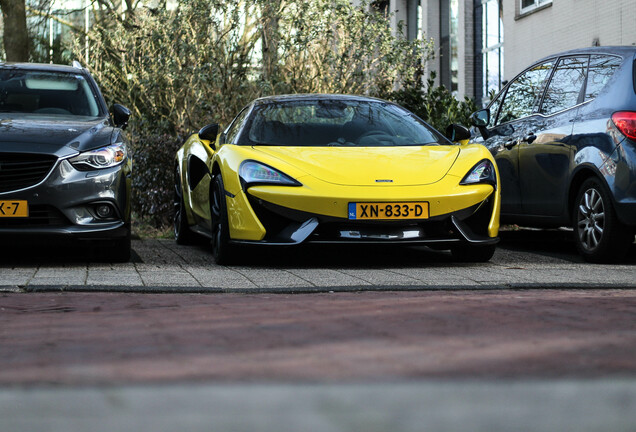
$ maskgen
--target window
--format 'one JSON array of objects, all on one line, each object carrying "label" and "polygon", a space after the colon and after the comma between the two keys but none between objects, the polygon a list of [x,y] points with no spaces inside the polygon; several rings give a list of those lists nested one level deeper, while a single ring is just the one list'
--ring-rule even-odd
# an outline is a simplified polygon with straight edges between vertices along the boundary
[{"label": "window", "polygon": [[243,125],[249,111],[246,107],[235,119],[227,130],[224,142],[229,143],[236,143],[237,138],[240,131]]},{"label": "window", "polygon": [[450,89],[453,94],[457,96],[458,86],[458,72],[459,68],[458,53],[458,49],[459,45],[458,40],[459,3],[458,0],[450,0],[450,8],[449,12],[450,18],[450,29],[449,33],[450,51]]},{"label": "window", "polygon": [[585,97],[585,101],[595,98],[606,85],[610,78],[620,65],[622,61],[620,57],[596,55],[591,55]]},{"label": "window", "polygon": [[417,146],[441,143],[445,140],[411,113],[396,105],[380,102],[315,99],[306,100],[275,102],[256,106],[250,117],[251,119],[245,127],[246,132],[242,134],[239,144],[248,145],[300,146],[335,146],[358,147],[391,146]]},{"label": "window", "polygon": [[552,60],[551,61],[538,65],[526,71],[514,80],[509,86],[501,108],[497,124],[503,123],[527,116],[533,113],[537,107],[541,97],[546,79],[553,65]]},{"label": "window", "polygon": [[490,116],[489,123],[487,126],[488,128],[492,128],[496,123],[497,114],[503,98],[503,94],[499,94],[492,102],[489,107],[489,112]]},{"label": "window", "polygon": [[439,72],[440,84],[444,86],[456,95],[458,88],[458,65],[459,60],[458,55],[459,41],[458,37],[459,33],[459,0],[440,0],[439,21],[439,57],[440,61],[439,66]]},{"label": "window", "polygon": [[26,71],[9,69],[0,69],[0,112],[21,113],[40,115],[88,116],[95,117],[100,115],[100,109],[97,96],[83,75],[48,71]]},{"label": "window", "polygon": [[[483,47],[482,51],[483,61],[483,102],[485,103],[492,98],[492,95],[500,91],[502,87],[503,67],[503,28],[501,4],[499,0],[484,0],[482,11],[483,35]],[[495,112],[491,109],[491,121],[494,121]]]},{"label": "window", "polygon": [[560,60],[552,77],[545,96],[542,107],[541,112],[548,115],[564,110],[573,106],[582,101],[581,96],[581,90],[585,81],[585,76],[588,63],[588,55],[581,57],[567,57]]},{"label": "window", "polygon": [[520,13],[524,13],[529,12],[541,6],[547,5],[552,3],[552,0],[520,0]]}]

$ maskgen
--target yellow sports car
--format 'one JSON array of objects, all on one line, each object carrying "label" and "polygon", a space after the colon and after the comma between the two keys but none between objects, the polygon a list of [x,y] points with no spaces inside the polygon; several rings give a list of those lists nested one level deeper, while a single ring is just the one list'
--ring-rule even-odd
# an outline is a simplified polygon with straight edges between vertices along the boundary
[{"label": "yellow sports car", "polygon": [[[480,144],[454,143],[413,114],[398,105],[375,98],[339,95],[290,95],[260,98],[245,107],[223,132],[216,123],[207,125],[187,140],[177,153],[175,163],[175,236],[178,243],[187,244],[200,235],[211,238],[214,258],[218,264],[227,264],[239,258],[237,251],[243,245],[283,246],[304,243],[419,244],[438,249],[450,249],[455,259],[463,261],[487,261],[492,257],[498,238],[500,202],[498,173],[490,152]],[[470,133],[464,128],[452,124],[447,131],[455,141],[466,140]]]}]

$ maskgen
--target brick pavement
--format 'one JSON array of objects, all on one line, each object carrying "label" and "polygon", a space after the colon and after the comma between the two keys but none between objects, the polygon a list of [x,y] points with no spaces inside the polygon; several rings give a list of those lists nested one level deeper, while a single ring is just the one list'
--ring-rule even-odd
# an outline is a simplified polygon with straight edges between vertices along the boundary
[{"label": "brick pavement", "polygon": [[579,378],[635,376],[636,370],[636,290],[529,290],[515,291],[448,291],[328,293],[294,295],[282,294],[225,294],[221,295],[110,293],[0,293],[0,345],[1,352],[0,385],[50,384],[68,385],[214,381],[229,382],[363,382],[441,378],[499,379],[504,378]]}]

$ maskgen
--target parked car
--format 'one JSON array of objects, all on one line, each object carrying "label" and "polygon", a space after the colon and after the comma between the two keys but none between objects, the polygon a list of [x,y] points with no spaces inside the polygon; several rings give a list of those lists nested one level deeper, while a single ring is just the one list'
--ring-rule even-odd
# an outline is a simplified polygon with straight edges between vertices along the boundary
[{"label": "parked car", "polygon": [[[456,145],[403,107],[382,100],[364,97],[336,95],[289,95],[257,99],[243,109],[221,134],[217,124],[209,124],[190,137],[175,157],[175,235],[177,243],[188,243],[197,234],[211,238],[214,259],[221,264],[233,261],[240,245],[294,245],[302,243],[422,244],[441,249],[450,249],[457,259],[479,261],[490,260],[498,240],[499,208],[498,177],[492,156],[483,145]],[[448,131],[458,139],[469,138],[468,129],[453,125]]]},{"label": "parked car", "polygon": [[73,66],[16,63],[0,63],[0,238],[44,238],[53,237],[91,241],[89,248],[101,258],[113,261],[127,261],[130,256],[130,186],[131,164],[127,154],[127,143],[122,131],[126,126],[131,112],[121,105],[114,105],[112,118],[96,83],[87,70],[75,62]]},{"label": "parked car", "polygon": [[484,144],[494,155],[501,176],[502,222],[534,227],[572,226],[577,248],[586,260],[594,262],[609,262],[624,257],[634,240],[636,218],[636,47],[594,47],[555,54],[537,61],[510,81],[485,109],[473,114],[472,123],[478,127],[483,138],[475,140]]}]

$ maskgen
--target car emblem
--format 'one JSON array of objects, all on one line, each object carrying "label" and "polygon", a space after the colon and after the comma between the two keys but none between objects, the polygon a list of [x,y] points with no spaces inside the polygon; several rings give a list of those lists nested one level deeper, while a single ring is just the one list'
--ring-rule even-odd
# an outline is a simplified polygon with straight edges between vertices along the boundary
[{"label": "car emblem", "polygon": [[394,181],[391,179],[376,179],[375,182],[380,183],[391,183]]}]

